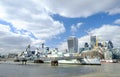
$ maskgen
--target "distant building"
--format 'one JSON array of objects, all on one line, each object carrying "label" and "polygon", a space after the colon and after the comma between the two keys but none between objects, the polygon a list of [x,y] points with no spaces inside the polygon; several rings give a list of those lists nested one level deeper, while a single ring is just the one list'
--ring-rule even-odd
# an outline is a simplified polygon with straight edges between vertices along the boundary
[{"label": "distant building", "polygon": [[42,43],[42,48],[44,48],[44,43]]},{"label": "distant building", "polygon": [[48,46],[47,48],[46,46],[46,50],[48,53],[50,48]]},{"label": "distant building", "polygon": [[98,47],[103,47],[103,44],[102,43],[98,43]]},{"label": "distant building", "polygon": [[90,38],[90,42],[91,48],[94,48],[96,44],[96,36],[91,36]]},{"label": "distant building", "polygon": [[112,50],[113,55],[113,59],[120,59],[120,48],[113,48],[113,52]]},{"label": "distant building", "polygon": [[89,50],[90,48],[88,43],[86,41],[84,45],[84,50]]},{"label": "distant building", "polygon": [[78,52],[78,39],[74,36],[70,36],[72,37],[69,37],[67,41],[68,45],[68,49],[70,53],[74,53]]},{"label": "distant building", "polygon": [[108,49],[111,50],[113,48],[113,44],[109,39],[108,44]]},{"label": "distant building", "polygon": [[113,56],[112,57],[112,52],[108,51],[106,51],[105,53],[104,51],[104,56],[105,60],[112,60]]},{"label": "distant building", "polygon": [[86,42],[84,45],[85,48],[90,46],[89,45],[87,42]]}]

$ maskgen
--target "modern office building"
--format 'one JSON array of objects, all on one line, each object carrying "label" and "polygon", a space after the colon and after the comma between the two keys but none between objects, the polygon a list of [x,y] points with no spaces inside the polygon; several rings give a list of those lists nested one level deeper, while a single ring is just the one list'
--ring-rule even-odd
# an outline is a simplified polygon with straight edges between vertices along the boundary
[{"label": "modern office building", "polygon": [[86,41],[84,45],[84,50],[89,50],[90,48],[88,43]]},{"label": "modern office building", "polygon": [[90,38],[90,42],[91,48],[94,48],[96,44],[96,36],[91,36]]},{"label": "modern office building", "polygon": [[108,49],[112,50],[111,49],[113,48],[113,44],[112,41],[109,40],[108,43]]},{"label": "modern office building", "polygon": [[74,36],[70,36],[67,41],[68,45],[68,49],[70,53],[74,53],[78,52],[78,39]]},{"label": "modern office building", "polygon": [[120,47],[116,47],[118,48],[113,48],[112,55],[113,53],[113,59],[120,59]]},{"label": "modern office building", "polygon": [[104,51],[104,56],[105,60],[112,60],[113,57],[112,52],[108,51],[106,51],[105,53]]},{"label": "modern office building", "polygon": [[103,47],[103,45],[100,41],[98,44],[98,47]]}]

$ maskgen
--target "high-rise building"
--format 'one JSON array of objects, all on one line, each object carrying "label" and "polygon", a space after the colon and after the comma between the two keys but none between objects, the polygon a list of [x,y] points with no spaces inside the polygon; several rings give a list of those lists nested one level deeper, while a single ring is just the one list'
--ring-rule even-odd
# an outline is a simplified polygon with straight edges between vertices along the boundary
[{"label": "high-rise building", "polygon": [[74,53],[78,52],[78,39],[74,36],[70,36],[72,37],[69,37],[67,41],[68,45],[68,49],[70,53]]},{"label": "high-rise building", "polygon": [[112,50],[111,49],[113,48],[113,44],[112,41],[109,40],[108,43],[108,49]]},{"label": "high-rise building", "polygon": [[90,39],[91,48],[94,48],[96,44],[96,36],[91,36]]}]

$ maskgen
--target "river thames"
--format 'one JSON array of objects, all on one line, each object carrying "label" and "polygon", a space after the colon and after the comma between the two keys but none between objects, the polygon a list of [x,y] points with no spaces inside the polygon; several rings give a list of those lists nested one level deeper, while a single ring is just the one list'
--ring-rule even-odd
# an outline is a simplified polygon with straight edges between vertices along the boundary
[{"label": "river thames", "polygon": [[107,64],[97,65],[99,66],[95,65],[69,65],[61,64],[58,66],[52,66],[49,64],[30,64],[22,65],[21,63],[17,64],[1,63],[0,66],[0,77],[120,77],[120,65],[119,63],[111,64]]}]

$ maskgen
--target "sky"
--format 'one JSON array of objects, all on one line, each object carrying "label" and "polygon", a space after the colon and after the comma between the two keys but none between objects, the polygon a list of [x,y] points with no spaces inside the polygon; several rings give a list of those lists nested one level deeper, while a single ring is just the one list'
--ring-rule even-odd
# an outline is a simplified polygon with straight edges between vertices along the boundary
[{"label": "sky", "polygon": [[60,51],[67,49],[67,39],[71,36],[75,36],[78,38],[79,42],[79,47],[83,47],[85,42],[90,42],[90,35],[95,35],[100,42],[109,41],[110,39],[113,43],[114,47],[120,47],[120,0],[21,0],[1,0],[0,3],[0,53],[4,53],[19,52],[25,51],[25,49],[30,43],[31,47],[31,50],[35,50],[36,48],[40,48],[42,43],[44,43],[46,47],[55,48],[59,48]]}]

